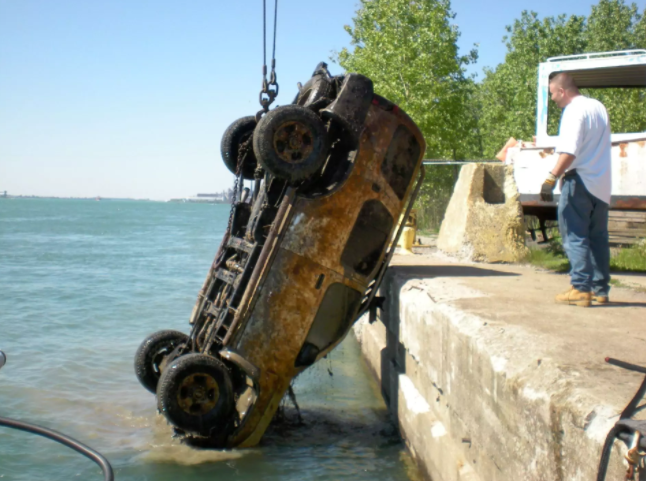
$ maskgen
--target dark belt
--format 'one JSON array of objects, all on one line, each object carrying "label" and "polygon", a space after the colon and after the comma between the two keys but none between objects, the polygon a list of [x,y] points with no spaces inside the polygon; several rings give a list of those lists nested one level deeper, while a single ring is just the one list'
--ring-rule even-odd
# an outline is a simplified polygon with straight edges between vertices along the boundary
[{"label": "dark belt", "polygon": [[567,171],[563,174],[563,178],[566,178],[571,177],[577,174],[577,173],[576,169],[572,169]]}]

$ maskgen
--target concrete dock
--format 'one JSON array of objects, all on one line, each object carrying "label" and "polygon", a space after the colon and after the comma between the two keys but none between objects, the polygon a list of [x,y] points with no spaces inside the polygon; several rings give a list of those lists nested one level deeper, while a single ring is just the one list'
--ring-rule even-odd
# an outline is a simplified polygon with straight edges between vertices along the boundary
[{"label": "concrete dock", "polygon": [[[366,360],[381,383],[382,393],[413,455],[429,479],[440,481],[595,480],[600,453],[607,433],[638,388],[643,376],[604,363],[607,356],[646,366],[646,292],[636,289],[612,288],[610,305],[581,308],[554,304],[553,296],[569,287],[569,276],[538,271],[534,267],[459,263],[437,254],[395,257],[380,290],[386,298],[384,309],[372,325],[365,316],[354,328]],[[606,480],[623,479],[626,467],[623,461],[623,443],[616,442]],[[646,419],[646,409],[635,417]]]}]

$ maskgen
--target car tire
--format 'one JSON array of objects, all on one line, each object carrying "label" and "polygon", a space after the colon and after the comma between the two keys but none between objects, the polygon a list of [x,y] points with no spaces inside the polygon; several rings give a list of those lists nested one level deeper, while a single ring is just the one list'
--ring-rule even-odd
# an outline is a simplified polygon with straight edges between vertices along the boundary
[{"label": "car tire", "polygon": [[298,95],[296,103],[301,106],[308,107],[325,98],[327,98],[332,102],[333,92],[333,84],[326,78],[322,75],[317,75],[308,80],[302,88]]},{"label": "car tire", "polygon": [[140,345],[135,354],[134,364],[136,377],[144,388],[155,394],[159,379],[161,375],[161,366],[167,356],[176,348],[182,344],[185,344],[189,339],[187,335],[181,332],[172,330],[163,330],[155,333],[146,338]]},{"label": "car tire", "polygon": [[306,179],[311,176],[321,168],[326,159],[329,147],[327,131],[323,122],[317,115],[309,109],[298,105],[285,105],[277,108],[267,113],[259,122],[254,132],[253,139],[253,146],[256,157],[265,170],[275,177],[294,184]]},{"label": "car tire", "polygon": [[229,427],[233,425],[231,417],[234,405],[232,382],[226,366],[218,360],[205,354],[189,354],[176,359],[163,373],[158,384],[157,397],[159,410],[173,426],[187,433],[223,439]]},{"label": "car tire", "polygon": [[[229,170],[236,175],[238,158],[240,150],[240,145],[244,142],[248,141],[252,136],[257,124],[256,120],[254,116],[249,116],[238,119],[227,128],[222,138],[221,145],[221,153],[223,161]],[[250,149],[242,166],[242,174],[243,178],[250,180],[254,179],[254,175],[257,165],[257,161],[253,149]]]}]

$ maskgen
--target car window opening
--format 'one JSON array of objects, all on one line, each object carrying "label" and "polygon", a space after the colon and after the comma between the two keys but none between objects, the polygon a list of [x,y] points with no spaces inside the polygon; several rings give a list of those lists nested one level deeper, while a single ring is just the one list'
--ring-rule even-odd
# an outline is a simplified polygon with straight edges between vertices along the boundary
[{"label": "car window opening", "polygon": [[364,276],[370,276],[376,268],[385,245],[388,241],[394,221],[388,209],[378,200],[373,199],[365,202],[358,216],[341,257],[341,263],[346,268]]},{"label": "car window opening", "polygon": [[393,137],[381,166],[382,175],[384,176],[400,200],[404,198],[406,192],[415,170],[416,165],[416,161],[420,153],[420,147],[418,141],[409,129],[405,125],[400,125],[396,130]]},{"label": "car window opening", "polygon": [[363,294],[341,283],[333,283],[327,289],[310,329],[305,342],[295,362],[295,367],[308,366],[315,362],[319,352],[325,349],[341,339],[348,330],[353,321]]}]

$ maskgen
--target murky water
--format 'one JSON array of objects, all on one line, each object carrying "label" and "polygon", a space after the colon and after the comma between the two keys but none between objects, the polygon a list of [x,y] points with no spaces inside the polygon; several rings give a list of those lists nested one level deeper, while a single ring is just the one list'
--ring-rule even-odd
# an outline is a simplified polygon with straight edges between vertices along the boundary
[{"label": "murky water", "polygon": [[[192,448],[174,440],[164,419],[156,414],[154,396],[138,385],[131,364],[135,349],[148,333],[167,328],[188,331],[188,320],[195,298],[217,249],[228,218],[228,206],[115,201],[33,200],[0,200],[0,346],[8,355],[8,363],[0,372],[0,415],[38,423],[68,433],[105,454],[112,461],[118,481],[192,481],[217,479],[264,480],[417,480],[417,473],[387,415],[377,387],[368,374],[352,335],[327,358],[300,376],[294,387],[304,420],[300,425],[295,412],[287,406],[284,421],[273,425],[259,447],[247,450],[217,451]],[[0,427],[0,480],[102,480],[98,467],[73,452],[46,439]]]}]

